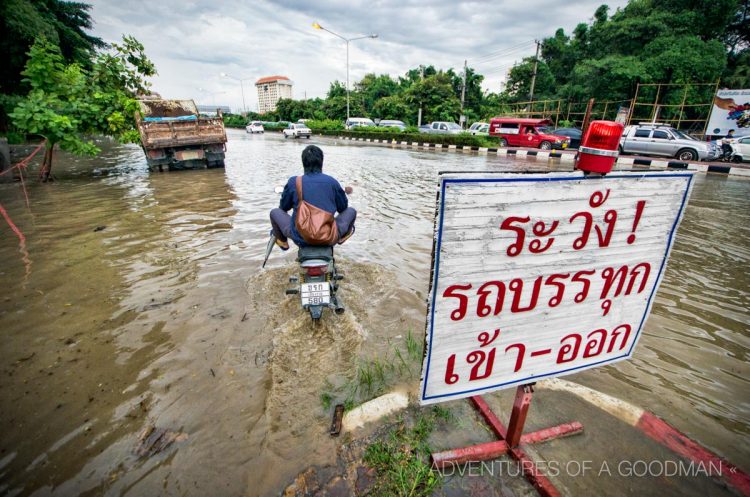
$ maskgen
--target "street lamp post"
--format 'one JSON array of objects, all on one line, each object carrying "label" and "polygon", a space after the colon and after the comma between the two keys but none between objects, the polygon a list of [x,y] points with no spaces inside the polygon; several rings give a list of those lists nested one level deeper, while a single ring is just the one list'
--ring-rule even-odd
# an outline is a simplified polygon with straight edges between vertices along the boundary
[{"label": "street lamp post", "polygon": [[328,29],[323,27],[318,23],[314,21],[313,26],[316,29],[325,31],[345,41],[346,45],[346,85],[347,107],[347,121],[350,117],[350,109],[349,86],[349,42],[361,39],[370,38],[374,39],[378,37],[378,34],[374,34],[351,38],[347,38],[336,33]]},{"label": "street lamp post", "polygon": [[241,85],[241,90],[243,106],[243,112],[247,113],[246,103],[245,105],[244,88],[244,81],[252,79],[253,78],[238,78],[230,75],[226,73],[223,72],[219,74],[221,75],[221,76],[239,81]]}]

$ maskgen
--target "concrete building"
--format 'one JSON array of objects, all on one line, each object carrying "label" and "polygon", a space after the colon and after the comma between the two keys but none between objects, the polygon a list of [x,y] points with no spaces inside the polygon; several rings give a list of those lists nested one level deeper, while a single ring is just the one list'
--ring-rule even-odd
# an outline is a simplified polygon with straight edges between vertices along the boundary
[{"label": "concrete building", "polygon": [[275,75],[258,79],[255,84],[258,94],[259,113],[263,114],[275,110],[277,101],[282,98],[292,99],[292,82],[286,76]]}]

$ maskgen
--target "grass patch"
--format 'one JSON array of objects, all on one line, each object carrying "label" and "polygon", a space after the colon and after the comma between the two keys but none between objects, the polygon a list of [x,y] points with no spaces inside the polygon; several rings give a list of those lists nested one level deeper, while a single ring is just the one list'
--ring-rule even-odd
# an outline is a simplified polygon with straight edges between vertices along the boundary
[{"label": "grass patch", "polygon": [[431,495],[442,483],[441,473],[432,470],[429,460],[431,449],[428,444],[428,439],[434,428],[437,421],[444,420],[451,414],[448,410],[440,407],[433,407],[430,409],[418,410],[416,417],[410,424],[402,418],[398,423],[384,438],[377,440],[366,448],[364,461],[377,472],[377,480],[370,495],[381,496],[417,497]]},{"label": "grass patch", "polygon": [[423,346],[422,342],[416,339],[412,331],[408,330],[401,344],[393,344],[382,357],[358,361],[354,374],[343,385],[336,387],[329,382],[324,385],[324,389],[320,396],[321,404],[324,410],[328,411],[334,403],[343,403],[346,411],[386,392],[388,388],[398,381],[406,377],[413,378],[418,375],[421,365]]}]

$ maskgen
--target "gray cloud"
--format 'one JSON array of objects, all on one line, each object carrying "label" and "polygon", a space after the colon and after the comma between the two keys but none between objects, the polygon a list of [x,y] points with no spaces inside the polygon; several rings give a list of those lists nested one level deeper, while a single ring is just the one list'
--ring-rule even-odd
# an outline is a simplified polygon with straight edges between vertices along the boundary
[{"label": "gray cloud", "polygon": [[[153,82],[154,89],[166,97],[193,98],[202,103],[223,103],[239,109],[242,105],[239,81],[220,77],[221,71],[245,80],[244,87],[247,107],[255,110],[257,103],[254,81],[263,76],[282,74],[293,80],[295,98],[323,96],[332,80],[346,78],[344,42],[330,34],[311,28],[314,21],[346,37],[378,33],[378,40],[363,39],[350,43],[350,79],[352,83],[368,72],[387,73],[395,77],[420,64],[432,64],[438,67],[459,69],[465,59],[481,73],[486,73],[485,88],[497,91],[507,69],[516,61],[533,54],[533,40],[552,35],[559,26],[570,32],[578,22],[588,22],[602,0],[583,0],[573,3],[544,0],[459,2],[450,0],[431,1],[399,0],[300,2],[292,0],[225,1],[195,0],[128,1],[93,0],[94,33],[108,41],[115,41],[123,34],[132,34],[142,42],[160,72]],[[511,52],[492,58],[485,56],[528,42]],[[625,5],[626,0],[607,3],[613,8]]]}]

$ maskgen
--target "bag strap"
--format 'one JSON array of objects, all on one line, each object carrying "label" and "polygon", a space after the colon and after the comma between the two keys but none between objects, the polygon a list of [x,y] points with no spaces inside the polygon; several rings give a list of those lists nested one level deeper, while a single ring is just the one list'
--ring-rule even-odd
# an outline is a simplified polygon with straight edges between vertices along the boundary
[{"label": "bag strap", "polygon": [[299,203],[303,202],[302,187],[302,178],[301,176],[297,176],[296,181],[296,189],[298,197]]}]

